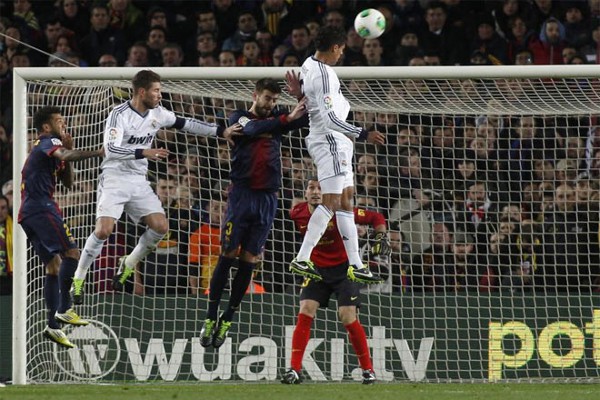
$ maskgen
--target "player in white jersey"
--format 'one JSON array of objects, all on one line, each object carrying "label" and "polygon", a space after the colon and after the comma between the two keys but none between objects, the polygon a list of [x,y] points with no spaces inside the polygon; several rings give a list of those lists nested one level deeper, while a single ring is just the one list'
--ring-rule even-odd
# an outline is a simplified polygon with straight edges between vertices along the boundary
[{"label": "player in white jersey", "polygon": [[114,108],[107,118],[104,135],[104,147],[107,155],[101,165],[102,172],[99,178],[95,230],[88,238],[78,264],[71,288],[71,295],[75,304],[82,304],[84,280],[88,269],[100,253],[105,241],[113,231],[115,223],[125,211],[135,223],[142,221],[147,227],[146,233],[142,234],[137,245],[129,255],[120,259],[118,272],[113,276],[113,290],[122,290],[125,282],[134,272],[139,261],[152,251],[168,230],[168,224],[164,210],[159,199],[152,189],[146,177],[149,160],[165,159],[169,153],[167,149],[151,148],[156,134],[163,127],[180,129],[196,135],[230,138],[232,134],[242,131],[238,123],[226,129],[217,125],[203,122],[195,119],[179,117],[159,105],[161,98],[161,80],[159,75],[149,70],[142,70],[135,75],[132,81],[133,89],[133,96],[131,100]]},{"label": "player in white jersey", "polygon": [[323,195],[323,201],[312,214],[300,251],[290,266],[290,270],[305,276],[319,280],[319,274],[310,260],[311,252],[319,241],[334,214],[349,259],[348,278],[353,281],[364,283],[381,283],[381,278],[375,275],[363,264],[359,253],[358,236],[353,214],[354,178],[352,167],[353,159],[353,139],[364,140],[377,145],[384,144],[384,135],[377,131],[369,131],[345,122],[351,107],[340,91],[340,82],[332,66],[337,64],[344,51],[346,36],[342,29],[331,27],[321,27],[315,40],[316,53],[303,63],[300,76],[302,84],[301,89],[299,79],[292,73],[287,73],[288,90],[298,97],[306,96],[309,118],[309,135],[305,138],[308,151],[317,167],[317,173]]}]

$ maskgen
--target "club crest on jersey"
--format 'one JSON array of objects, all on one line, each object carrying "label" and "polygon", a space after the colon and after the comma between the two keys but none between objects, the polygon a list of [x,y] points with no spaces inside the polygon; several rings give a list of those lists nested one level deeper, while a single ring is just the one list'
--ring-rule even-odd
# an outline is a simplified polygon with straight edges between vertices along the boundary
[{"label": "club crest on jersey", "polygon": [[326,95],[324,98],[325,108],[329,110],[330,109],[333,107],[333,100],[330,95]]},{"label": "club crest on jersey", "polygon": [[108,136],[108,140],[111,141],[115,140],[117,138],[118,134],[116,128],[110,128],[109,131]]},{"label": "club crest on jersey", "polygon": [[152,120],[151,125],[153,129],[158,129],[159,127],[158,121],[156,120]]}]

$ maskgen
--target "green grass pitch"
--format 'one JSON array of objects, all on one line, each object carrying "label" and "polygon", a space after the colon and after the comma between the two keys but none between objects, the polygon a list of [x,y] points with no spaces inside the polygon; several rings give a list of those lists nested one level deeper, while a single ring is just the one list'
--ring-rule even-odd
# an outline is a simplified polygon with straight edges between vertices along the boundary
[{"label": "green grass pitch", "polygon": [[32,385],[0,388],[0,400],[144,400],[198,399],[215,400],[301,400],[409,400],[468,400],[472,399],[491,400],[576,400],[598,399],[598,385],[590,384],[443,384],[380,383],[370,386],[364,386],[357,383],[334,383],[289,385],[256,383],[237,384],[227,383],[207,383],[205,384],[147,384],[125,385]]}]

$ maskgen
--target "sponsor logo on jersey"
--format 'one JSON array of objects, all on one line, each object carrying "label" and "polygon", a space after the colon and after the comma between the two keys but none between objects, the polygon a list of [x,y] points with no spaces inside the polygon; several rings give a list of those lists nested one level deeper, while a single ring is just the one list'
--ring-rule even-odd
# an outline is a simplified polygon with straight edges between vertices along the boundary
[{"label": "sponsor logo on jersey", "polygon": [[244,116],[243,116],[239,118],[238,123],[243,127],[245,127],[248,122],[250,122],[250,119],[248,117]]},{"label": "sponsor logo on jersey", "polygon": [[147,144],[151,143],[154,137],[153,135],[149,133],[145,136],[141,137],[131,136],[127,142],[129,144]]}]

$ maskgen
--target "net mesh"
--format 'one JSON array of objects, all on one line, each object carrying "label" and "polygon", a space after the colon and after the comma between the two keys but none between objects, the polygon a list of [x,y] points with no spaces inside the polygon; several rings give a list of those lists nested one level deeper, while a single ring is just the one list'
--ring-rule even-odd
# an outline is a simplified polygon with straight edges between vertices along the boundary
[{"label": "net mesh", "polygon": [[[349,122],[386,133],[387,144],[379,147],[357,142],[355,149],[356,206],[386,216],[393,253],[382,259],[369,254],[371,228],[359,225],[362,254],[371,267],[386,278],[385,284],[365,288],[360,318],[366,330],[378,378],[385,381],[597,380],[597,343],[600,315],[593,310],[598,302],[598,229],[600,137],[596,129],[600,105],[597,79],[540,79],[390,80],[342,80],[342,90],[353,106]],[[119,257],[132,250],[144,228],[122,217],[89,274],[85,304],[76,310],[94,322],[87,328],[65,329],[78,348],[61,351],[41,338],[46,313],[43,296],[43,269],[31,250],[28,257],[27,328],[27,375],[31,382],[66,381],[276,380],[289,365],[291,342],[301,281],[286,270],[302,241],[287,213],[294,204],[304,200],[304,183],[316,172],[303,144],[304,130],[292,133],[283,140],[282,157],[284,172],[276,220],[263,257],[230,338],[218,352],[200,347],[199,332],[205,315],[206,289],[219,252],[218,233],[227,193],[230,155],[227,143],[166,129],[159,132],[154,145],[171,150],[168,162],[150,162],[149,177],[167,212],[170,230],[155,252],[148,256],[123,294],[114,293],[109,285]],[[130,97],[130,84],[125,81],[27,81],[28,116],[44,105],[60,105],[77,148],[91,150],[100,147],[105,119],[112,108]],[[162,105],[178,114],[224,124],[231,110],[251,108],[253,80],[164,80]],[[332,303],[317,314],[304,363],[304,376],[311,380],[361,379],[358,363]],[[74,190],[59,190],[56,196],[80,249],[93,229],[99,160],[92,159],[77,163]],[[292,98],[282,94],[281,107],[293,104]]]}]

